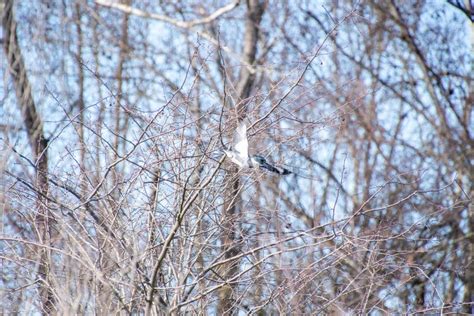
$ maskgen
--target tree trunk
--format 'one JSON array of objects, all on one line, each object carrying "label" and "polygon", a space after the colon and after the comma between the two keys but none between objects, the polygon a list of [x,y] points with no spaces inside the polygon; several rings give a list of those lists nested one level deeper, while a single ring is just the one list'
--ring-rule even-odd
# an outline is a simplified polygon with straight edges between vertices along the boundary
[{"label": "tree trunk", "polygon": [[12,77],[18,103],[31,147],[35,166],[35,187],[37,195],[37,212],[35,216],[35,223],[38,242],[41,246],[38,250],[39,261],[38,274],[39,293],[40,297],[42,312],[45,314],[50,314],[54,312],[55,299],[51,279],[51,253],[50,249],[53,229],[53,218],[48,208],[48,165],[47,154],[48,140],[44,137],[43,130],[43,122],[36,109],[27,72],[22,55],[17,35],[17,25],[14,19],[13,6],[13,0],[6,0],[2,3],[2,23],[4,35],[4,48],[8,64],[8,71]]},{"label": "tree trunk", "polygon": [[[243,58],[247,66],[242,66],[237,87],[237,91],[240,101],[236,107],[237,115],[239,119],[245,118],[247,109],[246,104],[251,93],[251,89],[255,80],[255,75],[249,68],[255,64],[259,31],[259,27],[266,3],[256,0],[249,0],[247,3],[247,14],[245,24],[245,31],[243,49]],[[226,198],[223,211],[223,229],[222,242],[225,259],[231,258],[235,256],[239,253],[239,249],[237,245],[237,240],[239,236],[235,233],[238,229],[239,207],[240,196],[238,171],[235,168],[226,175],[226,182],[230,184],[226,193]],[[218,315],[231,315],[236,314],[235,286],[231,283],[227,283],[219,292]],[[228,280],[237,275],[239,270],[238,261],[230,261],[221,268],[221,275],[224,280]]]}]

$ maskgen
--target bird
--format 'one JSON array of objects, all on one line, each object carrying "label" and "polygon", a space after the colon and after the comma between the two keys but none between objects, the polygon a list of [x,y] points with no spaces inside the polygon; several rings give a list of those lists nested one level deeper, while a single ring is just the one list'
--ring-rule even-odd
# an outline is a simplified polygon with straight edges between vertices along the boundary
[{"label": "bird", "polygon": [[271,172],[276,173],[282,175],[287,175],[292,173],[292,172],[284,168],[271,165],[264,157],[260,155],[256,155],[250,156],[248,150],[247,126],[244,121],[240,121],[235,131],[233,142],[233,146],[228,150],[224,150],[225,154],[237,165],[242,169],[253,168],[265,169]]}]

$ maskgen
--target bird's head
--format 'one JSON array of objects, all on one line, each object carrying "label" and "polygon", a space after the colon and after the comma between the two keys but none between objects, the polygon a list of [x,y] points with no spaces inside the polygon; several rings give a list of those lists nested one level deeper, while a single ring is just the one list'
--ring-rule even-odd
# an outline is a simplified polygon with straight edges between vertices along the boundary
[{"label": "bird's head", "polygon": [[252,164],[254,164],[258,166],[266,164],[266,159],[263,157],[259,155],[255,155],[251,157]]}]

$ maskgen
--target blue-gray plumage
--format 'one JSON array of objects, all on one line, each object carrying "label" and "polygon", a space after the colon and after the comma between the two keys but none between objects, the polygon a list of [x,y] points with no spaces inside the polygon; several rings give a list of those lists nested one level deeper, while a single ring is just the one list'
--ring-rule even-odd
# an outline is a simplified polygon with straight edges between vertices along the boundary
[{"label": "blue-gray plumage", "polygon": [[269,171],[283,175],[286,175],[291,173],[291,171],[281,167],[276,167],[268,163],[265,158],[259,155],[255,155],[251,157],[250,156],[251,164],[250,168],[255,167],[257,167],[265,169]]},{"label": "blue-gray plumage", "polygon": [[227,156],[236,164],[241,168],[258,168],[265,169],[272,172],[282,175],[288,175],[292,172],[284,168],[274,166],[268,163],[263,156],[257,155],[249,156],[248,149],[247,128],[244,122],[240,122],[236,130],[234,137],[233,143],[232,150],[224,150]]}]

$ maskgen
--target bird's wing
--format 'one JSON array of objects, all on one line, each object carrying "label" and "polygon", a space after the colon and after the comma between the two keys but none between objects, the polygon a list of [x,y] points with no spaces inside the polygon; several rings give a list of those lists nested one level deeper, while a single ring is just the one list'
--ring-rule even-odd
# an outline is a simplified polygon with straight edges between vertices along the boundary
[{"label": "bird's wing", "polygon": [[233,149],[242,160],[245,161],[248,159],[248,146],[247,131],[247,127],[245,123],[241,121],[236,129],[234,137],[234,144]]}]

